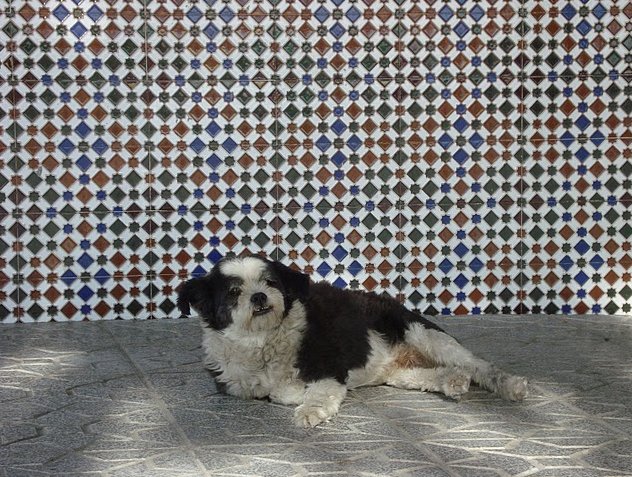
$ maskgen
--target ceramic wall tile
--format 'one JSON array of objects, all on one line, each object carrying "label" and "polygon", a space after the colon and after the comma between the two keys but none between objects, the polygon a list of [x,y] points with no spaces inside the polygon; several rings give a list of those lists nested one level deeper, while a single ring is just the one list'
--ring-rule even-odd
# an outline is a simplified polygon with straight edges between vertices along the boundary
[{"label": "ceramic wall tile", "polygon": [[340,286],[388,293],[421,312],[451,314],[555,312],[629,313],[632,300],[630,284],[630,145],[632,141],[632,7],[619,0],[592,2],[520,1],[280,1],[39,1],[9,2],[0,15],[0,154],[0,296],[2,321],[176,317],[175,289],[185,278],[207,272],[218,259],[228,254],[263,253]]}]

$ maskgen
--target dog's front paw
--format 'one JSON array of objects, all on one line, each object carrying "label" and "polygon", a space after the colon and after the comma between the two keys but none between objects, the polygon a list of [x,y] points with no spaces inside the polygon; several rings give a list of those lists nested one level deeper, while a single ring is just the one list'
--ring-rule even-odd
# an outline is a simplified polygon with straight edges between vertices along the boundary
[{"label": "dog's front paw", "polygon": [[499,395],[504,399],[512,401],[521,401],[525,399],[528,393],[528,382],[526,378],[518,376],[508,375],[501,378],[498,391]]},{"label": "dog's front paw", "polygon": [[327,421],[337,414],[337,409],[330,406],[322,405],[312,405],[302,404],[295,409],[294,416],[294,423],[300,427],[314,427],[322,423]]}]

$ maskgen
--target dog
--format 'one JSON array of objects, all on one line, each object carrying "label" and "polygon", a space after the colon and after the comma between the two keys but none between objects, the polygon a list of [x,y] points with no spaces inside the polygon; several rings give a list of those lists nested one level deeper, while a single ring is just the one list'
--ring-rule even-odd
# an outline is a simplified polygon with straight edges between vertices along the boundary
[{"label": "dog", "polygon": [[392,298],[373,293],[341,289],[324,282],[311,282],[309,276],[279,263],[257,256],[221,259],[206,276],[190,279],[181,286],[176,303],[183,315],[190,315],[192,309],[199,315],[203,329],[204,363],[227,394],[246,399],[267,399],[276,403],[295,406],[294,421],[298,426],[313,427],[329,420],[337,414],[348,390],[364,386],[387,385],[400,388],[436,392],[457,400],[467,392],[472,381],[508,400],[521,401],[527,394],[527,379],[504,372],[474,355],[436,324],[409,310]]}]

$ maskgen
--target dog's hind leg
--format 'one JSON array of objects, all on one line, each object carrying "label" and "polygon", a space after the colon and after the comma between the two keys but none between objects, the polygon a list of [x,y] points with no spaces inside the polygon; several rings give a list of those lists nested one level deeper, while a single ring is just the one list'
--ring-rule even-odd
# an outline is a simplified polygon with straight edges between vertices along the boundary
[{"label": "dog's hind leg", "polygon": [[521,401],[527,396],[527,380],[523,377],[515,376],[504,372],[485,360],[478,358],[449,335],[441,331],[426,328],[421,324],[413,323],[406,332],[405,337],[406,343],[414,347],[427,357],[435,362],[439,366],[452,366],[460,368],[471,375],[473,381],[489,391],[495,392],[504,399],[514,401]]},{"label": "dog's hind leg", "polygon": [[449,367],[426,368],[413,367],[415,368],[395,368],[389,372],[386,378],[386,384],[390,386],[406,389],[418,389],[423,391],[440,392],[454,399],[458,399],[468,391],[471,379],[470,375],[462,369]]}]

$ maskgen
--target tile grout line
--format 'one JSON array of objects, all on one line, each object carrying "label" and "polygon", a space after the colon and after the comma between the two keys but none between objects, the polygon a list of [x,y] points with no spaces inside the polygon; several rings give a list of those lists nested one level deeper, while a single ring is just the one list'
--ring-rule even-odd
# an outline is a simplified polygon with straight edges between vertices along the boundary
[{"label": "tile grout line", "polygon": [[[148,214],[146,209],[140,215],[149,218],[149,229],[148,234],[150,257],[149,269],[147,274],[149,291],[149,303],[148,318],[156,318],[155,287],[157,284],[157,275],[155,272],[156,263],[154,263],[156,255],[153,252],[156,248],[154,240],[154,223],[152,214]],[[148,57],[149,59],[148,25],[148,11],[147,0],[141,0],[141,6],[143,25],[143,60],[144,72],[143,82],[149,84]],[[155,198],[153,191],[154,183],[153,175],[154,169],[154,158],[151,151],[147,151],[149,161],[147,175],[145,181],[147,176],[152,177],[150,187],[152,188],[152,192],[149,197],[149,206],[152,211],[154,209],[153,205]]]},{"label": "tile grout line", "polygon": [[[579,415],[588,420],[594,422],[596,419],[602,425],[610,430],[618,438],[625,438],[632,441],[632,432],[625,432],[615,426],[611,426],[605,419],[589,413],[583,409],[574,405],[572,400],[567,399],[568,393],[557,393],[548,390],[544,387],[538,384],[530,383],[530,386],[544,397],[548,399],[552,399],[563,403],[574,411]],[[607,383],[604,387],[610,386]]]},{"label": "tile grout line", "polygon": [[[7,318],[13,316],[16,323],[21,321],[24,314],[22,309],[23,295],[22,284],[20,278],[22,271],[22,251],[20,245],[20,239],[23,233],[18,227],[15,239],[18,248],[16,253],[17,263],[16,271],[18,279],[16,291],[16,307],[13,312],[8,315]],[[9,135],[13,136],[10,140],[9,152],[11,153],[11,159],[8,161],[9,167],[13,161],[15,169],[14,174],[17,174],[19,159],[18,143],[17,136],[18,124],[14,114],[11,114],[13,117]],[[9,78],[14,80],[15,66],[13,52],[7,51],[9,62]],[[18,188],[15,184],[12,191],[9,196],[13,195],[14,205],[12,211],[14,214],[18,206]],[[13,0],[9,0],[8,5],[5,10],[5,15],[7,11],[14,12]],[[16,105],[12,103],[9,109],[10,113],[17,111]],[[9,38],[9,43],[13,40]],[[10,80],[8,86],[11,87]],[[15,89],[19,88],[16,84]]]},{"label": "tile grout line", "polygon": [[[519,229],[517,238],[521,248],[518,251],[517,264],[517,273],[519,274],[517,298],[518,298],[518,316],[525,313],[526,300],[524,299],[525,293],[525,284],[523,280],[526,269],[526,260],[521,252],[527,236],[525,229],[524,215],[526,212],[526,195],[524,187],[520,187],[518,197]],[[522,180],[521,172],[524,170],[524,164],[519,151],[524,148],[526,153],[528,145],[526,130],[525,110],[526,112],[526,101],[524,97],[519,97],[519,113],[520,117],[519,128],[519,132],[520,138],[525,137],[525,144],[520,144],[520,139],[517,140],[517,155],[519,171],[517,175],[518,181]],[[520,0],[517,18],[519,43],[526,42],[526,37],[520,26],[522,22],[522,15],[526,10],[526,0]],[[525,87],[525,64],[521,62],[518,75],[519,83],[521,89]],[[530,158],[526,155],[525,162]],[[515,247],[511,248],[515,253]],[[518,51],[523,51],[520,47]]]},{"label": "tile grout line", "polygon": [[168,423],[172,425],[175,429],[185,447],[186,452],[190,454],[197,468],[202,471],[202,475],[207,476],[211,475],[203,464],[194,453],[195,446],[188,437],[166,404],[149,379],[113,333],[111,333],[107,325],[108,321],[100,320],[97,322],[99,327],[107,333],[113,341],[124,357],[130,364],[150,393],[153,400],[158,407],[163,413]]},{"label": "tile grout line", "polygon": [[381,422],[385,423],[390,427],[397,431],[405,440],[431,460],[432,464],[433,463],[453,477],[460,477],[461,475],[455,470],[449,467],[448,463],[447,463],[433,451],[418,443],[416,439],[399,425],[390,418],[379,411],[379,406],[375,406],[361,398],[360,401],[378,417]]}]

